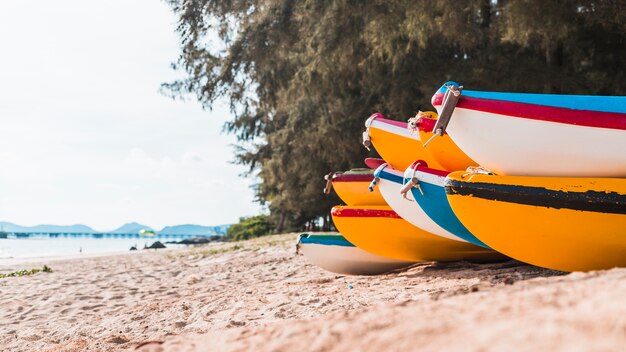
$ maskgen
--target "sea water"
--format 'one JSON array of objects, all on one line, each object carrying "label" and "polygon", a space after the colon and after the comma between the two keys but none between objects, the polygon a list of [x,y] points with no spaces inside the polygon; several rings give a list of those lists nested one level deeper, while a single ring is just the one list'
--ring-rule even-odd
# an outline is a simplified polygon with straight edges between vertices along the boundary
[{"label": "sea water", "polygon": [[180,241],[181,237],[170,237],[166,236],[146,237],[114,238],[109,237],[99,238],[90,236],[68,237],[50,237],[46,235],[40,236],[33,236],[26,238],[0,238],[0,260],[10,258],[24,258],[47,257],[71,255],[84,253],[85,254],[103,253],[129,251],[132,245],[141,250],[145,246],[149,246],[157,240],[163,243],[169,248],[174,248],[184,246],[175,244],[165,244],[168,241]]}]

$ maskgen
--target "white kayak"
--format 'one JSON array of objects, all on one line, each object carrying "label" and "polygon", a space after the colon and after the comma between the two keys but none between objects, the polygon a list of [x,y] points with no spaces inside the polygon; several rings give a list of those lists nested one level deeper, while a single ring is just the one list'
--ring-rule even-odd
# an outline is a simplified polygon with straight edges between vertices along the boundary
[{"label": "white kayak", "polygon": [[414,264],[413,262],[401,261],[390,259],[369,253],[353,245],[342,236],[335,234],[301,234],[297,244],[299,253],[301,253],[311,262],[317,266],[328,271],[339,274],[354,275],[373,275],[385,273],[393,270],[403,268]]},{"label": "white kayak", "polygon": [[401,189],[404,184],[404,171],[395,170],[391,165],[384,163],[377,168],[374,172],[374,176],[377,178],[375,186],[379,188],[380,192],[387,203],[398,215],[411,224],[435,235],[458,241],[467,242],[467,241],[451,233],[439,225],[428,216],[414,199],[412,192],[407,192],[404,197],[401,193]]},{"label": "white kayak", "polygon": [[457,82],[447,82],[433,96],[432,103],[439,113],[439,120],[435,128],[442,128],[440,134],[447,132],[454,142],[471,158],[483,167],[499,175],[590,177],[626,177],[626,96],[594,96],[487,92],[460,89]]}]

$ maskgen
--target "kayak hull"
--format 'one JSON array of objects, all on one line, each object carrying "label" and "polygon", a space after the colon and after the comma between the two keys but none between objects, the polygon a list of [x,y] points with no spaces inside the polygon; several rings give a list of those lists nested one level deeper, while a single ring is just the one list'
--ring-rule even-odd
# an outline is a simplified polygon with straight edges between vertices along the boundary
[{"label": "kayak hull", "polygon": [[424,261],[440,261],[473,260],[486,261],[499,260],[504,257],[490,250],[467,243],[451,240],[431,234],[410,224],[399,216],[389,206],[363,206],[359,207],[337,206],[332,209],[331,213],[335,226],[344,237],[356,246],[371,253],[388,258],[399,260],[419,262]]},{"label": "kayak hull", "polygon": [[[463,90],[446,130],[456,145],[481,166],[501,175],[583,177],[622,177],[626,175],[626,97],[577,96],[513,93],[497,93]],[[433,96],[433,105],[441,114],[444,87]]]},{"label": "kayak hull", "polygon": [[413,264],[412,262],[394,260],[374,255],[355,246],[349,242],[341,235],[324,235],[302,234],[299,239],[298,246],[299,252],[303,254],[308,261],[321,268],[334,273],[348,275],[374,275],[381,274],[409,266]]},{"label": "kayak hull", "polygon": [[405,184],[410,181],[412,177],[416,177],[419,182],[420,188],[412,188],[410,191],[414,199],[421,209],[431,220],[450,233],[457,237],[474,244],[482,247],[489,248],[486,244],[479,239],[469,230],[464,225],[455,214],[449,203],[444,185],[448,172],[439,170],[436,170],[420,165],[419,160],[405,170],[404,177]]},{"label": "kayak hull", "polygon": [[404,169],[410,165],[414,160],[420,159],[435,167],[441,168],[437,161],[424,148],[417,132],[412,132],[408,130],[406,121],[405,123],[385,119],[382,114],[374,114],[367,120],[366,125],[369,124],[369,135],[373,145],[376,150],[385,161],[397,169]]},{"label": "kayak hull", "polygon": [[451,233],[432,220],[422,209],[414,199],[410,191],[405,199],[401,194],[401,190],[404,180],[404,173],[394,169],[388,164],[382,164],[373,174],[380,179],[375,187],[379,190],[387,204],[402,218],[413,225],[430,233],[446,238],[459,241],[468,242]]},{"label": "kayak hull", "polygon": [[508,256],[534,265],[562,271],[583,271],[607,269],[626,266],[626,180],[607,178],[569,178],[501,176],[476,174],[463,177],[463,172],[457,172],[449,175],[446,181],[446,190],[449,201],[455,213],[466,227],[487,245]]}]

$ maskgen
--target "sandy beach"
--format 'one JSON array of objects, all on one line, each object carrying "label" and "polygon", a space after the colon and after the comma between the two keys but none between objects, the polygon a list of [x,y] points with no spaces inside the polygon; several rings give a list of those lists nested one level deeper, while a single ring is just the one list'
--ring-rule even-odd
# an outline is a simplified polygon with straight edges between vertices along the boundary
[{"label": "sandy beach", "polygon": [[0,274],[48,265],[54,272],[0,279],[0,349],[4,351],[104,351],[127,350],[153,351],[338,350],[571,350],[618,351],[626,344],[626,269],[567,274],[538,268],[513,261],[495,264],[447,263],[421,263],[404,270],[380,276],[342,276],[323,271],[295,254],[296,233],[233,243],[222,243],[192,248],[79,258],[0,262]]}]

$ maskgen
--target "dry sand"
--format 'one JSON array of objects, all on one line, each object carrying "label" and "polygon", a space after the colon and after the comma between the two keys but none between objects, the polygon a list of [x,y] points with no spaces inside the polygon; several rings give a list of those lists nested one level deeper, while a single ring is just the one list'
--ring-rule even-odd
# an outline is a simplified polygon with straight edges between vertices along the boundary
[{"label": "dry sand", "polygon": [[[215,244],[195,248],[99,257],[46,261],[55,272],[0,279],[0,351],[104,351],[127,350],[155,351],[258,350],[373,350],[595,350],[599,351],[624,350],[626,343],[626,268],[599,272],[565,274],[521,264],[513,261],[496,264],[447,263],[423,263],[399,272],[373,277],[338,276],[311,265],[294,253],[295,234],[269,237],[233,244]],[[0,273],[42,266],[42,262],[0,261]]]}]

